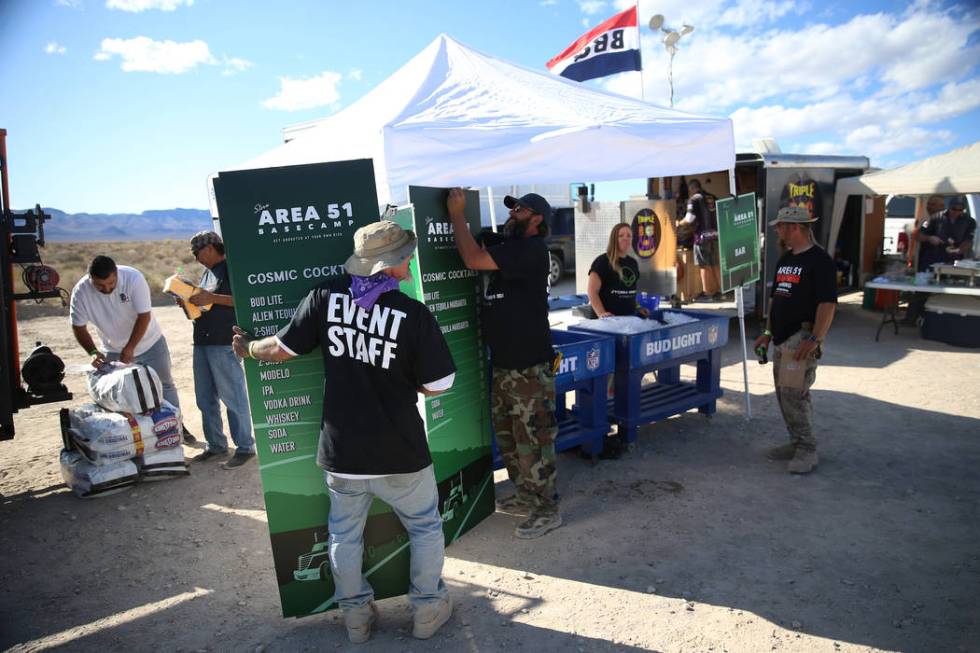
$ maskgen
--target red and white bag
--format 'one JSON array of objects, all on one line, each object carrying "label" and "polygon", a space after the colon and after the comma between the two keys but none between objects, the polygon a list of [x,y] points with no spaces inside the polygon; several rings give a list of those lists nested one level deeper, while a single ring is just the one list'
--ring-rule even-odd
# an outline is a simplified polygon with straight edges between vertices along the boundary
[{"label": "red and white bag", "polygon": [[180,410],[164,400],[158,410],[146,415],[137,415],[107,411],[96,404],[87,404],[68,410],[68,434],[73,448],[78,450],[91,464],[104,465],[149,453],[170,449],[181,449]]}]

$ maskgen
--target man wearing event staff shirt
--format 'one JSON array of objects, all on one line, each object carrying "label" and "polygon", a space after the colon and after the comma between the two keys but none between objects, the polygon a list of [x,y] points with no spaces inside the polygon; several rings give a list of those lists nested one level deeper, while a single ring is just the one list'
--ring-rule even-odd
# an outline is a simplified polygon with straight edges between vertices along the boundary
[{"label": "man wearing event staff shirt", "polygon": [[554,353],[548,319],[548,289],[549,255],[543,240],[552,208],[542,196],[532,193],[517,198],[506,196],[503,203],[510,209],[510,216],[503,228],[503,239],[483,250],[469,231],[465,216],[465,192],[457,188],[450,190],[447,205],[457,248],[467,268],[491,273],[486,280],[481,315],[483,333],[490,348],[492,367],[492,418],[497,445],[509,475],[517,488],[516,494],[497,503],[504,511],[529,515],[515,530],[515,536],[524,539],[540,537],[563,524],[556,498],[556,471],[554,442],[557,432],[555,409]]},{"label": "man wearing event staff shirt", "polygon": [[433,315],[424,305],[399,291],[399,282],[410,278],[409,266],[417,244],[415,234],[390,221],[381,221],[360,228],[354,234],[354,252],[344,265],[348,275],[336,277],[312,289],[290,320],[275,336],[253,341],[236,325],[233,346],[237,355],[265,361],[285,361],[319,347],[324,366],[323,403],[317,465],[325,470],[325,480],[330,499],[328,548],[335,589],[334,599],[341,608],[350,641],[357,643],[369,640],[377,614],[373,591],[362,571],[365,526],[374,496],[391,506],[408,533],[411,554],[408,599],[414,610],[413,637],[430,639],[452,614],[452,600],[441,577],[444,561],[444,536],[432,460],[417,403],[417,392],[432,397],[452,387],[456,368],[442,333]]},{"label": "man wearing event staff shirt", "polygon": [[[809,389],[814,384],[818,358],[822,355],[821,346],[831,326],[837,304],[836,267],[830,256],[814,242],[810,225],[819,218],[810,218],[808,210],[802,207],[787,207],[779,210],[776,220],[770,222],[787,251],[777,261],[765,331],[755,340],[755,348],[774,346],[773,367],[775,393],[790,436],[790,443],[769,449],[768,456],[771,460],[788,461],[787,472],[798,474],[810,473],[817,465],[818,459],[812,423],[812,407]],[[799,365],[794,369],[789,363],[790,359]],[[801,372],[796,378],[791,380],[793,372]]]}]

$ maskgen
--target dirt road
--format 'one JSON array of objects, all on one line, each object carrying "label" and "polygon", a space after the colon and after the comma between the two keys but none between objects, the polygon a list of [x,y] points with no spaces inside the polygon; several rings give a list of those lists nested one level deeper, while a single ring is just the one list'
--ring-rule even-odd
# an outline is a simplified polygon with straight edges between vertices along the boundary
[{"label": "dirt road", "polygon": [[[635,452],[594,466],[568,453],[559,457],[559,483],[566,525],[540,541],[524,542],[511,537],[516,518],[498,512],[449,548],[445,573],[458,607],[450,623],[428,644],[411,640],[408,606],[403,598],[382,601],[380,628],[362,651],[699,651],[980,651],[980,353],[922,340],[908,330],[872,341],[878,316],[862,311],[853,299],[841,308],[813,389],[822,463],[814,474],[796,478],[763,457],[766,449],[786,437],[770,385],[771,368],[749,363],[754,420],[744,420],[742,375],[735,323],[721,373],[725,396],[712,420],[693,413],[643,428]],[[85,501],[64,490],[58,468],[57,404],[18,413],[16,439],[0,445],[0,649],[95,651],[310,651],[351,649],[334,613],[297,620],[281,619],[256,465],[233,471],[194,467],[190,478],[142,485],[115,496]],[[194,405],[189,325],[176,308],[154,309],[172,346],[177,380],[190,429],[200,433],[200,418]],[[39,318],[21,323],[21,343],[50,343],[76,371],[86,363],[63,318]],[[83,378],[77,371],[68,379],[79,403],[83,400]]]}]

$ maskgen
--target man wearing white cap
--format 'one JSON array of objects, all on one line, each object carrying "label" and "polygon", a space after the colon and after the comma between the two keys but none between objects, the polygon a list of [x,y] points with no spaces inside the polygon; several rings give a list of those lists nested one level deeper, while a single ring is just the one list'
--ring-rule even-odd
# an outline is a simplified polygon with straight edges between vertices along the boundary
[{"label": "man wearing white cap", "polygon": [[361,227],[354,235],[354,254],[344,263],[349,276],[336,277],[310,291],[288,324],[274,336],[252,341],[237,326],[233,346],[238,356],[281,362],[320,347],[324,368],[324,399],[317,464],[323,469],[330,498],[329,553],[335,589],[334,599],[341,608],[351,642],[367,642],[377,615],[373,590],[362,574],[363,532],[373,498],[378,497],[393,509],[408,533],[411,553],[411,580],[407,595],[414,609],[414,637],[429,639],[450,617],[453,605],[441,576],[444,559],[444,540],[437,487],[424,427],[417,406],[417,393],[436,395],[451,387],[455,374],[454,363],[440,328],[427,307],[399,291],[399,281],[410,278],[409,265],[416,246],[416,235],[387,220]]},{"label": "man wearing white cap", "polygon": [[[833,260],[825,251],[814,243],[810,225],[817,220],[804,207],[787,207],[779,210],[777,218],[769,223],[776,230],[780,243],[787,249],[776,265],[765,330],[755,341],[755,348],[767,347],[771,341],[774,347],[773,368],[776,396],[790,436],[790,443],[770,449],[767,456],[772,460],[788,461],[787,470],[791,473],[801,474],[811,472],[819,463],[812,426],[812,407],[809,389],[814,382],[818,359],[822,354],[821,346],[830,328],[835,313],[837,300],[836,270]],[[788,365],[793,360],[797,366]]]}]

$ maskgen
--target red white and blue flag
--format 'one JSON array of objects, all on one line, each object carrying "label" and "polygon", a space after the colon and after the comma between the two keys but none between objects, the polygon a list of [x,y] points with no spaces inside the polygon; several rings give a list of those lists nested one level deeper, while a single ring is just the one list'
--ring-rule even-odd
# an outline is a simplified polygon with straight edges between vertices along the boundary
[{"label": "red white and blue flag", "polygon": [[551,72],[576,81],[583,81],[622,72],[641,70],[639,35],[637,24],[637,11],[635,6],[605,21],[583,35],[561,53],[547,62],[546,66]]}]

